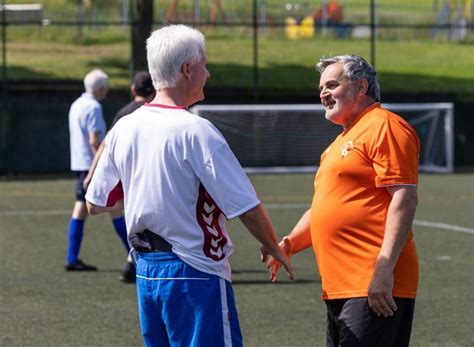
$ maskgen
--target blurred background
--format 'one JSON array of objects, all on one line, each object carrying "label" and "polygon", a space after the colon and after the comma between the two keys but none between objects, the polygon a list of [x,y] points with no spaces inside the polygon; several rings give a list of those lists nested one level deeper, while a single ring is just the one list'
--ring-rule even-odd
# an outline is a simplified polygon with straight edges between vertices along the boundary
[{"label": "blurred background", "polygon": [[360,54],[373,64],[379,72],[383,102],[397,103],[450,102],[454,104],[454,164],[457,171],[474,166],[474,121],[471,114],[474,107],[474,6],[472,0],[349,0],[303,1],[273,0],[79,0],[2,0],[0,16],[1,26],[0,173],[6,175],[29,173],[63,173],[69,171],[69,151],[67,116],[70,103],[82,93],[84,75],[93,68],[102,68],[110,77],[111,92],[103,105],[106,119],[109,123],[115,112],[129,100],[129,85],[135,71],[146,69],[145,40],[151,31],[169,23],[183,23],[199,28],[206,36],[206,48],[212,76],[206,87],[206,99],[202,104],[319,104],[317,89],[319,75],[313,68],[321,56],[339,54]]}]

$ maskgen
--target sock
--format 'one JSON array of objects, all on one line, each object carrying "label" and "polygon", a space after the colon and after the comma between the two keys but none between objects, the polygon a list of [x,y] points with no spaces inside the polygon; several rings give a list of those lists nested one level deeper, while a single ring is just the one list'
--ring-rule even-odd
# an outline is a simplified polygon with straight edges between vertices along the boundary
[{"label": "sock", "polygon": [[82,220],[71,218],[69,226],[68,236],[68,240],[67,257],[66,259],[68,264],[74,264],[78,259],[78,257],[83,236],[84,220]]},{"label": "sock", "polygon": [[130,247],[128,243],[128,239],[125,221],[125,219],[122,215],[122,217],[119,217],[112,220],[115,230],[118,236],[119,236],[127,251],[128,252],[130,251]]}]

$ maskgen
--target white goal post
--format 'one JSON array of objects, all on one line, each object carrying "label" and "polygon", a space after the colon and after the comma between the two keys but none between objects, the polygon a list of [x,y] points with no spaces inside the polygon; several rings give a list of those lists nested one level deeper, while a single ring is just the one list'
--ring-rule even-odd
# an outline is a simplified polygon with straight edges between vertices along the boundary
[{"label": "white goal post", "polygon": [[[211,121],[222,133],[239,160],[248,172],[271,173],[314,172],[319,164],[319,157],[323,151],[341,131],[340,127],[333,124],[325,119],[323,106],[319,104],[281,104],[235,105],[199,105],[192,107],[190,111]],[[414,127],[421,141],[420,172],[451,173],[454,169],[454,115],[452,103],[384,103],[382,106],[403,117]]]}]

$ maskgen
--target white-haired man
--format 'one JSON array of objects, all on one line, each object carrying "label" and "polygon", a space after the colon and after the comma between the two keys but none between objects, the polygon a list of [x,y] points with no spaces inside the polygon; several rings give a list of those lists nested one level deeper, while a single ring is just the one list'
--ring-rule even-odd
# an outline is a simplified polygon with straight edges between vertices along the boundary
[{"label": "white-haired man", "polygon": [[[76,199],[68,229],[68,242],[65,271],[96,271],[96,267],[85,263],[79,259],[79,254],[83,236],[84,225],[87,215],[85,200],[86,191],[83,185],[84,180],[92,163],[95,154],[106,132],[106,127],[100,102],[106,98],[108,91],[108,77],[102,70],[96,69],[89,72],[84,79],[85,92],[77,99],[72,104],[69,111],[69,121],[71,168],[76,177]],[[128,244],[125,222],[122,211],[113,211],[111,216],[114,228],[128,252],[130,248]]]},{"label": "white-haired man", "polygon": [[[261,242],[265,250],[281,261],[287,269],[289,277],[293,278],[292,267],[278,246],[273,227],[250,182],[221,134],[209,121],[189,113],[186,108],[204,98],[203,88],[210,75],[207,69],[207,60],[204,51],[204,37],[199,31],[183,25],[170,25],[155,31],[147,41],[147,60],[156,95],[152,102],[144,105],[130,116],[120,119],[107,136],[104,151],[99,161],[86,196],[89,212],[93,214],[111,211],[125,207],[130,242],[137,251],[137,294],[142,333],[147,346],[242,346],[242,339],[231,284],[231,273],[228,259],[234,247],[225,228],[225,220],[239,217],[245,226],[256,239]],[[123,201],[114,197],[114,189],[120,182],[123,189]]]}]

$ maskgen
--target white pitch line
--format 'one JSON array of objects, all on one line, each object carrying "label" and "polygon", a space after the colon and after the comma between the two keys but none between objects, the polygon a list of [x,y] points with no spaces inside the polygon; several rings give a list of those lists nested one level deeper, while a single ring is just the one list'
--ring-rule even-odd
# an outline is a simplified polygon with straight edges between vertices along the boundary
[{"label": "white pitch line", "polygon": [[[474,234],[474,228],[465,227],[461,226],[448,224],[444,223],[432,222],[420,220],[415,220],[412,224],[423,226],[430,227],[464,233]],[[266,209],[305,209],[309,208],[309,204],[297,203],[281,203],[279,204],[265,204]]]},{"label": "white pitch line", "polygon": [[305,203],[271,203],[267,204],[264,204],[265,208],[268,209],[307,209],[311,206],[309,204]]},{"label": "white pitch line", "polygon": [[13,210],[11,211],[0,211],[0,216],[38,216],[47,215],[51,216],[60,215],[71,214],[73,210],[29,210],[17,211]]},{"label": "white pitch line", "polygon": [[[0,217],[15,216],[45,216],[66,215],[71,213],[71,210],[31,210],[17,211],[11,210],[13,211],[0,211]],[[415,220],[412,224],[423,226],[463,233],[474,234],[474,228],[465,227],[461,226],[444,223],[433,222],[420,220]],[[270,210],[277,209],[305,209],[309,208],[309,205],[304,203],[270,203],[265,205],[266,209]]]},{"label": "white pitch line", "polygon": [[412,224],[423,226],[436,228],[441,229],[464,233],[474,234],[474,228],[465,227],[454,225],[443,223],[432,222],[419,220],[415,220]]}]

